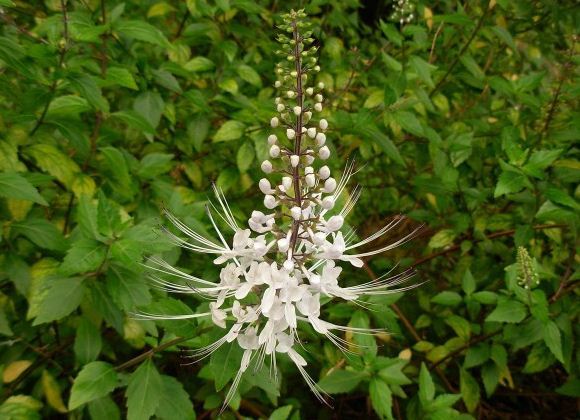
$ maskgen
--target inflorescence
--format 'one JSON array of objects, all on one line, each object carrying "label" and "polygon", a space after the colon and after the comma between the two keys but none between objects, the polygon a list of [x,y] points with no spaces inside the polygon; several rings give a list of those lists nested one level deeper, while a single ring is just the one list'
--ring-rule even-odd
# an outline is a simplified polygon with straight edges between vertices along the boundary
[{"label": "inflorescence", "polygon": [[[279,355],[287,355],[301,373],[311,390],[321,401],[325,401],[325,394],[305,369],[307,361],[299,352],[301,324],[310,324],[315,331],[325,336],[343,352],[351,354],[354,345],[341,337],[341,333],[374,334],[377,330],[337,325],[321,319],[321,297],[336,298],[357,303],[361,297],[399,292],[414,286],[395,287],[409,280],[413,274],[411,269],[389,278],[389,273],[375,280],[354,286],[342,287],[339,283],[340,263],[349,263],[355,267],[363,267],[363,258],[390,250],[410,240],[416,231],[393,243],[368,251],[367,245],[380,238],[404,219],[397,218],[366,238],[358,241],[353,228],[343,233],[345,217],[353,210],[362,190],[356,187],[339,209],[337,203],[355,170],[351,162],[338,181],[332,176],[329,167],[317,162],[329,159],[331,151],[327,144],[328,120],[316,117],[324,110],[323,82],[313,83],[316,73],[320,71],[316,57],[317,49],[303,11],[293,11],[285,15],[278,39],[283,60],[276,68],[277,80],[275,86],[281,94],[275,99],[276,115],[270,120],[271,132],[267,137],[270,159],[261,164],[262,171],[269,177],[259,180],[259,188],[264,195],[263,203],[266,211],[254,210],[248,222],[249,229],[239,226],[221,190],[214,186],[217,202],[207,213],[219,240],[208,238],[191,229],[167,211],[168,220],[188,238],[183,239],[167,230],[169,236],[175,244],[194,252],[215,255],[214,264],[222,265],[219,282],[210,281],[183,272],[156,256],[148,259],[153,281],[161,288],[170,292],[200,295],[210,300],[209,312],[183,315],[171,315],[139,313],[140,319],[183,319],[210,317],[215,325],[225,331],[224,335],[212,344],[192,351],[190,357],[197,361],[206,357],[226,343],[235,342],[244,350],[240,368],[224,401],[224,409],[234,396],[242,375],[253,362],[256,369],[261,369],[268,357],[271,373],[277,374],[276,362]],[[233,244],[229,243],[216,222],[216,213],[233,232]]]}]

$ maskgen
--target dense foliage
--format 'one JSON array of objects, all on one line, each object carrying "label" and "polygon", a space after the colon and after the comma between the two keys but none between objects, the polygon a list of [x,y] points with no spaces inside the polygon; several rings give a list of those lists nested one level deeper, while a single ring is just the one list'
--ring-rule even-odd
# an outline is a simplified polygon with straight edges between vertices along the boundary
[{"label": "dense foliage", "polygon": [[[315,334],[302,336],[310,373],[333,397],[334,412],[314,400],[290,363],[281,363],[282,379],[275,384],[267,370],[246,374],[225,418],[256,417],[279,419],[374,416],[385,418],[519,418],[574,417],[580,392],[579,310],[577,241],[580,189],[577,45],[574,33],[579,11],[574,1],[507,0],[411,2],[414,18],[402,25],[391,18],[392,2],[315,0],[305,8],[312,17],[321,53],[321,80],[329,90],[324,116],[332,124],[327,139],[335,155],[333,171],[340,171],[349,157],[364,165],[355,178],[365,189],[351,219],[362,235],[399,212],[410,217],[395,237],[425,223],[421,236],[406,246],[380,256],[346,278],[355,285],[394,267],[417,266],[419,287],[406,293],[367,299],[372,312],[362,311],[354,304],[328,302],[322,309],[327,320],[388,329],[391,334],[343,337],[368,347],[359,357],[348,357]],[[182,419],[215,417],[241,358],[233,347],[225,347],[198,365],[188,365],[180,350],[206,345],[217,334],[210,321],[138,322],[130,314],[138,310],[181,314],[207,310],[207,301],[166,295],[152,287],[141,264],[146,255],[158,254],[183,269],[217,279],[218,271],[210,259],[179,251],[156,231],[163,205],[197,229],[209,228],[203,212],[214,180],[224,189],[240,223],[261,204],[259,163],[267,156],[266,131],[273,107],[277,15],[299,5],[291,2],[235,0],[141,1],[84,0],[0,1],[0,372],[0,418],[27,419],[63,415],[78,418]]]}]

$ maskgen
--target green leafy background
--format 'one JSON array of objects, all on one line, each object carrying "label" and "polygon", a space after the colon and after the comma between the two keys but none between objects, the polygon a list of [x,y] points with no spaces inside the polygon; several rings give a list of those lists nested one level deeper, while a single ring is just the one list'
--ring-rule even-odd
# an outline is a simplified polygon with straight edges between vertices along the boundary
[{"label": "green leafy background", "polygon": [[[322,71],[317,77],[327,85],[324,116],[329,120],[333,170],[340,171],[349,157],[364,165],[356,178],[365,191],[349,222],[362,236],[398,213],[410,216],[390,240],[424,223],[421,235],[405,246],[367,262],[364,270],[345,270],[345,283],[360,283],[395,266],[417,266],[419,289],[369,300],[372,312],[347,303],[331,302],[323,306],[325,318],[338,323],[387,329],[391,333],[343,338],[366,347],[362,355],[347,357],[312,331],[303,332],[309,372],[333,398],[334,411],[316,402],[289,361],[280,360],[281,380],[276,384],[265,370],[246,375],[224,418],[308,419],[313,418],[574,418],[580,393],[577,229],[580,205],[578,46],[574,33],[580,16],[575,1],[494,0],[415,2],[414,21],[402,27],[389,19],[394,4],[389,1],[315,0],[305,6],[315,25]],[[216,333],[209,320],[168,322],[136,321],[129,314],[137,310],[178,314],[205,310],[207,301],[169,296],[151,287],[141,265],[144,255],[163,255],[169,262],[208,278],[217,278],[219,272],[209,259],[172,248],[155,227],[164,223],[160,210],[164,205],[196,230],[209,228],[203,216],[213,180],[224,190],[239,221],[261,206],[259,162],[266,157],[267,124],[274,111],[275,26],[279,13],[301,5],[294,1],[204,0],[172,1],[52,0],[38,1],[0,0],[0,418],[184,419],[215,418],[241,356],[237,348],[226,346],[198,365],[189,365],[180,350],[207,345]]]}]

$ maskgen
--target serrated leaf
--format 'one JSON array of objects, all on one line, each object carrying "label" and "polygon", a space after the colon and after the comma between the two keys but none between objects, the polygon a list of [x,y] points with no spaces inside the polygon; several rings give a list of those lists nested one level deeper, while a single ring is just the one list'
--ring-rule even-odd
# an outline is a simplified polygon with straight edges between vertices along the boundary
[{"label": "serrated leaf", "polygon": [[496,308],[486,317],[486,322],[496,322],[517,323],[522,321],[525,317],[527,312],[525,306],[521,303],[512,299],[500,297]]},{"label": "serrated leaf", "polygon": [[172,377],[163,375],[161,376],[162,384],[162,389],[159,404],[155,412],[156,416],[162,419],[169,420],[177,419],[190,420],[195,420],[196,416],[193,408],[193,404],[183,386],[178,380]]},{"label": "serrated leaf", "polygon": [[138,90],[138,87],[131,73],[128,69],[121,67],[110,67],[107,69],[106,80],[107,84],[117,85],[128,88],[134,90]]},{"label": "serrated leaf", "polygon": [[258,73],[251,67],[245,64],[241,64],[237,66],[237,71],[240,77],[245,81],[253,85],[253,86],[260,87],[262,83],[261,79]]},{"label": "serrated leaf", "polygon": [[60,268],[60,272],[65,275],[69,275],[78,273],[82,273],[96,270],[103,262],[106,256],[107,248],[104,244],[93,239],[81,238],[72,244],[65,257],[63,263]]},{"label": "serrated leaf", "polygon": [[330,394],[347,393],[355,389],[364,378],[365,376],[364,372],[360,372],[347,370],[335,370],[323,377],[317,384],[326,392]]},{"label": "serrated leaf", "polygon": [[435,395],[435,386],[432,378],[424,362],[423,364],[422,362],[419,377],[419,397],[422,405],[425,406],[428,402],[432,401]]},{"label": "serrated leaf", "polygon": [[462,302],[462,297],[458,293],[450,291],[443,291],[434,296],[431,300],[434,303],[446,306],[455,306]]},{"label": "serrated leaf", "polygon": [[48,205],[45,199],[40,195],[35,187],[21,175],[15,172],[5,172],[0,174],[0,196],[3,197],[31,201],[46,206]]},{"label": "serrated leaf", "polygon": [[564,359],[562,347],[562,340],[559,328],[554,321],[549,321],[544,325],[543,334],[543,338],[546,345],[550,350],[557,360],[564,364]]},{"label": "serrated leaf", "polygon": [[219,142],[230,141],[238,139],[244,134],[245,124],[239,121],[230,120],[224,123],[218,130],[215,134],[213,138],[213,142]]},{"label": "serrated leaf", "polygon": [[114,29],[127,37],[168,48],[170,47],[170,43],[162,32],[154,26],[142,20],[119,20],[114,24]]},{"label": "serrated leaf", "polygon": [[39,306],[38,313],[33,323],[34,326],[53,321],[58,320],[68,315],[77,308],[80,304],[85,292],[85,287],[81,278],[55,278],[50,280],[50,287]]},{"label": "serrated leaf", "polygon": [[220,390],[233,378],[240,367],[243,350],[235,343],[226,343],[213,353],[210,358],[210,365],[213,372],[216,392]]},{"label": "serrated leaf", "polygon": [[75,379],[71,390],[71,394],[68,406],[69,410],[73,410],[88,402],[92,401],[105,396],[114,390],[117,385],[117,373],[111,365],[107,363],[98,361],[86,364]]},{"label": "serrated leaf", "polygon": [[35,244],[42,248],[57,251],[64,251],[67,247],[67,243],[62,233],[55,225],[44,219],[33,218],[29,218],[24,221],[11,224],[11,226],[14,233],[23,235]]},{"label": "serrated leaf", "polygon": [[127,420],[141,420],[150,418],[156,411],[160,403],[162,394],[164,389],[164,384],[161,376],[157,371],[151,360],[147,360],[140,365],[135,372],[130,375],[126,392],[127,404]]},{"label": "serrated leaf", "polygon": [[111,117],[115,117],[120,119],[131,127],[139,130],[146,134],[152,135],[155,134],[155,129],[153,125],[143,116],[135,111],[129,110],[125,110],[123,111],[119,111],[112,114],[111,113]]},{"label": "serrated leaf", "polygon": [[85,317],[82,317],[77,327],[74,345],[74,350],[76,359],[80,365],[84,365],[96,360],[101,350],[102,344],[100,330],[94,324],[94,323]]},{"label": "serrated leaf", "polygon": [[479,403],[480,397],[480,389],[478,384],[474,377],[465,369],[460,369],[460,386],[461,396],[469,412],[474,412],[477,407]]},{"label": "serrated leaf", "polygon": [[494,198],[500,197],[502,195],[514,193],[521,191],[524,187],[529,187],[530,185],[529,181],[525,175],[519,172],[511,171],[504,171],[500,176],[494,192]]},{"label": "serrated leaf", "polygon": [[388,385],[383,381],[377,378],[373,378],[370,383],[369,388],[369,393],[372,406],[376,413],[382,418],[393,419],[392,412],[392,394]]}]

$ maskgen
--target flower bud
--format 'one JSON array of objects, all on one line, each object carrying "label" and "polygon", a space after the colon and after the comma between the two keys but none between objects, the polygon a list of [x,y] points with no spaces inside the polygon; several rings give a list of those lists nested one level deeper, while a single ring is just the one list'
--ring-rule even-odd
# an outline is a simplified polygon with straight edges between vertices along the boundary
[{"label": "flower bud", "polygon": [[323,180],[327,179],[330,175],[330,170],[328,166],[324,166],[319,169],[319,175],[322,180]]},{"label": "flower bud", "polygon": [[306,133],[307,130],[306,127],[303,126],[301,129],[301,133],[303,134]]},{"label": "flower bud", "polygon": [[306,89],[306,94],[310,96],[311,95],[313,94],[314,90],[312,87],[310,87]]},{"label": "flower bud", "polygon": [[312,112],[310,111],[305,111],[303,115],[303,123],[308,123],[312,117]]},{"label": "flower bud", "polygon": [[331,177],[330,177],[325,181],[324,188],[325,192],[330,193],[334,192],[334,191],[336,188],[337,184],[335,179]]},{"label": "flower bud", "polygon": [[267,140],[269,145],[271,145],[276,144],[277,140],[277,136],[274,134],[270,134],[272,135],[269,135]]},{"label": "flower bud", "polygon": [[286,238],[282,238],[277,241],[278,250],[281,252],[285,252],[288,250],[289,246],[289,242]]},{"label": "flower bud", "polygon": [[276,80],[274,84],[275,87],[277,88],[281,87],[282,83],[280,82],[282,81]]},{"label": "flower bud", "polygon": [[315,127],[311,127],[307,129],[307,133],[310,138],[315,138],[316,136],[316,129]]},{"label": "flower bud", "polygon": [[314,173],[314,169],[310,166],[308,166],[304,168],[304,172],[306,175],[311,174],[312,174]]},{"label": "flower bud", "polygon": [[316,72],[320,72],[321,69],[319,65],[315,65],[317,66],[314,66],[313,70]]},{"label": "flower bud", "polygon": [[281,103],[279,104],[278,104],[276,108],[278,112],[282,113],[285,109],[285,105]]},{"label": "flower bud", "polygon": [[290,190],[292,186],[292,178],[290,177],[283,177],[282,180],[282,185],[286,191]]},{"label": "flower bud", "polygon": [[328,159],[330,156],[330,151],[328,147],[326,146],[324,146],[319,149],[319,157],[324,160]]},{"label": "flower bud", "polygon": [[325,242],[326,236],[323,232],[317,232],[313,237],[313,243],[318,246],[322,245]]},{"label": "flower bud", "polygon": [[278,204],[278,203],[273,195],[265,195],[264,200],[264,205],[266,208],[271,209],[275,208]]},{"label": "flower bud", "polygon": [[334,232],[340,229],[342,226],[344,222],[344,218],[343,217],[339,215],[335,215],[330,218],[326,223],[326,227],[330,232]]},{"label": "flower bud", "polygon": [[326,130],[328,127],[328,123],[326,119],[322,119],[319,121],[319,125],[322,130]]},{"label": "flower bud", "polygon": [[295,106],[293,109],[294,114],[297,116],[301,114],[302,112],[302,108],[299,106]]},{"label": "flower bud", "polygon": [[324,89],[325,85],[323,82],[319,82],[318,84],[318,88],[323,89]]},{"label": "flower bud", "polygon": [[275,128],[276,127],[279,125],[279,119],[277,117],[273,117],[270,122],[271,127]]},{"label": "flower bud", "polygon": [[262,162],[261,167],[262,171],[268,174],[272,172],[272,165],[270,161],[266,160]]},{"label": "flower bud", "polygon": [[259,188],[263,194],[271,194],[274,192],[272,188],[269,180],[265,178],[261,178],[263,179],[260,179],[259,184],[258,183]]},{"label": "flower bud", "polygon": [[292,98],[297,94],[293,91],[289,90],[288,92],[287,90],[287,94],[286,92],[288,98]]},{"label": "flower bud", "polygon": [[316,182],[316,178],[314,174],[311,173],[305,176],[305,183],[306,183],[308,187],[314,187]]},{"label": "flower bud", "polygon": [[300,160],[298,155],[291,155],[290,158],[291,166],[294,168],[298,166]]},{"label": "flower bud", "polygon": [[283,266],[285,269],[290,271],[291,270],[294,268],[294,263],[291,259],[287,259],[283,264]]},{"label": "flower bud", "polygon": [[297,76],[297,72],[295,71],[293,71],[289,74],[293,77],[296,77]]},{"label": "flower bud", "polygon": [[272,145],[269,152],[271,157],[276,158],[280,155],[280,148],[279,146],[274,144],[275,145]]},{"label": "flower bud", "polygon": [[315,100],[318,102],[322,102],[323,100],[323,96],[321,94],[317,94],[315,97]]},{"label": "flower bud", "polygon": [[288,129],[287,128],[286,133],[288,139],[292,139],[294,138],[296,133],[295,132],[293,129]]},{"label": "flower bud", "polygon": [[325,143],[326,139],[326,135],[323,133],[318,133],[316,136],[316,142],[317,146],[322,147]]},{"label": "flower bud", "polygon": [[305,162],[307,165],[311,165],[314,161],[314,156],[310,155],[306,155],[305,158]]},{"label": "flower bud", "polygon": [[274,102],[276,103],[274,104],[278,104],[282,103],[282,98],[280,97],[276,97]]},{"label": "flower bud", "polygon": [[321,112],[323,108],[321,103],[316,103],[314,106],[314,110],[318,112]]},{"label": "flower bud", "polygon": [[329,210],[333,208],[335,203],[335,201],[333,197],[331,196],[327,196],[322,200],[321,205],[324,209]]},{"label": "flower bud", "polygon": [[293,206],[290,211],[291,213],[292,218],[295,220],[299,220],[302,214],[301,208],[297,206]]}]

